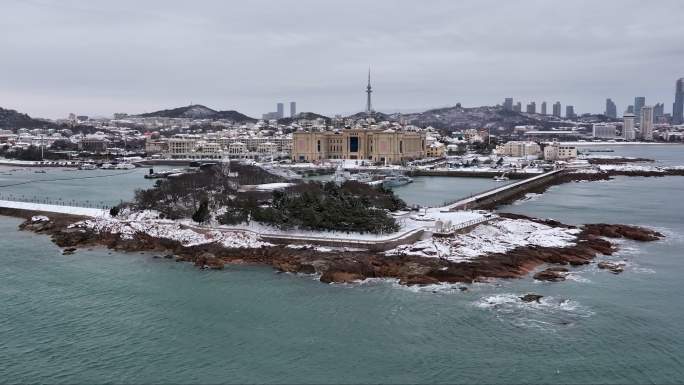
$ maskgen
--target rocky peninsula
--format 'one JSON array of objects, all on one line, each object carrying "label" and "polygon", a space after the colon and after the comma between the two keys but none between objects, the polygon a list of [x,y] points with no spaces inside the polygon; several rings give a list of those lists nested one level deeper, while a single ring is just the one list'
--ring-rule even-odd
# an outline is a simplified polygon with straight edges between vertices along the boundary
[{"label": "rocky peninsula", "polygon": [[[569,267],[590,264],[598,255],[612,255],[619,246],[606,238],[620,238],[646,242],[659,240],[663,235],[655,231],[635,226],[604,224],[590,224],[577,227],[563,224],[556,221],[533,218],[515,214],[503,214],[493,223],[480,225],[466,233],[435,241],[437,248],[443,250],[447,243],[456,253],[463,252],[458,248],[474,246],[461,243],[468,240],[477,244],[479,236],[472,233],[497,230],[498,222],[525,229],[518,233],[514,227],[509,234],[498,234],[504,240],[494,247],[498,252],[487,249],[466,253],[468,257],[454,259],[434,252],[420,242],[386,252],[376,252],[306,246],[288,246],[267,244],[243,234],[231,244],[224,239],[207,238],[206,242],[187,243],[182,240],[161,236],[152,236],[142,231],[131,234],[101,232],[95,227],[85,225],[90,220],[66,215],[53,215],[49,217],[35,213],[19,211],[0,213],[25,217],[20,229],[47,235],[69,255],[81,247],[103,246],[122,251],[143,251],[155,253],[157,257],[192,263],[200,268],[221,269],[230,264],[250,264],[271,266],[281,272],[318,275],[322,283],[349,283],[371,278],[393,278],[405,285],[424,285],[444,283],[464,283],[483,282],[499,278],[518,278],[526,276],[545,263],[554,266],[547,274],[536,273],[535,279],[560,282]],[[559,241],[557,235],[562,233],[568,235]]]},{"label": "rocky peninsula", "polygon": [[[596,257],[614,254],[620,245],[612,239],[626,239],[643,242],[655,241],[664,237],[659,232],[636,226],[600,223],[574,226],[551,220],[504,213],[459,211],[446,212],[435,209],[421,214],[406,212],[406,205],[390,191],[372,188],[355,182],[342,184],[301,183],[271,191],[242,192],[240,180],[231,179],[234,174],[220,169],[209,169],[200,173],[160,182],[153,189],[137,191],[135,201],[114,207],[107,216],[81,217],[59,214],[46,214],[23,209],[0,209],[0,214],[24,218],[21,229],[47,235],[68,255],[83,247],[102,246],[122,251],[149,252],[160,258],[191,263],[202,269],[222,269],[229,264],[250,264],[271,266],[281,272],[315,275],[324,283],[349,283],[371,278],[397,279],[403,285],[425,285],[445,283],[470,283],[532,275],[537,280],[557,282],[564,280],[573,267],[593,263]],[[617,175],[642,176],[684,175],[684,168],[648,168],[635,166],[603,165],[598,169],[581,169],[563,172],[531,192],[542,192],[552,185],[577,181],[607,180]],[[382,243],[393,239],[390,247],[382,249],[330,246],[325,236],[360,238]],[[280,237],[286,242],[275,242],[265,228],[285,234],[292,229],[314,235],[310,244],[292,241],[293,237]],[[597,267],[616,274],[623,270],[624,265],[601,260]],[[262,182],[269,177],[242,168],[241,178]],[[497,206],[519,198],[525,193],[496,202]],[[462,226],[446,225],[453,218],[459,219]],[[393,234],[412,234],[398,242]],[[428,232],[425,220],[432,221]],[[273,185],[278,181],[265,180]]]}]

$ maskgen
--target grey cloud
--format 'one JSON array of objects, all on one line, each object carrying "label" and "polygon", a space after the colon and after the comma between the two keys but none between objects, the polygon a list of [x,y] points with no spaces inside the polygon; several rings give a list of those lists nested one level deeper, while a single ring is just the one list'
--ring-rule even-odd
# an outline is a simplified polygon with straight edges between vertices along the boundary
[{"label": "grey cloud", "polygon": [[661,101],[670,109],[675,79],[684,76],[683,24],[684,2],[676,0],[654,2],[628,1],[447,1],[341,0],[171,1],[6,0],[0,14],[0,106],[18,109],[37,116],[59,117],[71,112],[107,115],[117,111],[140,112],[197,102],[224,109],[233,108],[255,116],[273,109],[276,101],[298,100],[300,109],[330,114],[362,110],[364,101],[365,72],[370,64],[373,69],[375,106],[379,109],[424,108],[461,102],[465,105],[497,104],[508,95],[524,101],[560,100],[564,104],[574,104],[579,111],[601,112],[605,98],[611,96],[622,110],[638,95],[645,95],[649,103]]}]

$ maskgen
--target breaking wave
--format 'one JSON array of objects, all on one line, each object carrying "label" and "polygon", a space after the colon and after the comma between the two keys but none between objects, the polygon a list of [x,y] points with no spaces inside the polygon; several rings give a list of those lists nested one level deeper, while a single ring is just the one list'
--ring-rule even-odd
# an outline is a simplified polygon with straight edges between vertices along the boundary
[{"label": "breaking wave", "polygon": [[542,297],[539,301],[525,302],[520,298],[522,295],[507,293],[483,297],[474,303],[475,307],[494,313],[495,317],[503,322],[508,322],[517,327],[534,328],[545,330],[552,330],[564,326],[571,326],[593,315],[592,311],[575,301],[570,299],[551,297]]}]

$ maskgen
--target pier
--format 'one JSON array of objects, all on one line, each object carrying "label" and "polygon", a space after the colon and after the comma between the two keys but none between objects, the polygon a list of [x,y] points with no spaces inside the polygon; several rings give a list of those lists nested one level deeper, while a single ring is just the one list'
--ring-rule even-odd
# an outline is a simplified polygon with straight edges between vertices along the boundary
[{"label": "pier", "polygon": [[472,210],[481,209],[494,206],[499,202],[508,199],[513,196],[521,194],[543,185],[554,179],[563,173],[565,169],[559,169],[499,187],[491,189],[473,196],[455,201],[446,205],[443,209],[451,211],[464,210]]}]

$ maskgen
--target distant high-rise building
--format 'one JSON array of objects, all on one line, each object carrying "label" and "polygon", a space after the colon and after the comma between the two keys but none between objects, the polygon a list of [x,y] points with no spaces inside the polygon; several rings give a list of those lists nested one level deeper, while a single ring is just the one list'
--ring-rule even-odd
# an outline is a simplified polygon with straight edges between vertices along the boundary
[{"label": "distant high-rise building", "polygon": [[658,117],[660,117],[664,116],[664,103],[656,103],[653,108],[654,108],[654,120],[657,120]]},{"label": "distant high-rise building", "polygon": [[641,115],[641,110],[645,105],[646,100],[645,97],[635,97],[634,108],[634,114],[636,115],[637,119],[640,119]]},{"label": "distant high-rise building", "polygon": [[635,114],[627,112],[623,116],[623,121],[622,138],[625,140],[635,140]]},{"label": "distant high-rise building", "polygon": [[513,110],[517,112],[521,112],[522,110],[521,102],[518,102],[514,105]]},{"label": "distant high-rise building", "polygon": [[653,140],[653,134],[654,112],[654,108],[651,106],[644,106],[641,110],[640,125],[641,135],[644,140]]},{"label": "distant high-rise building", "polygon": [[612,100],[611,98],[606,99],[605,115],[608,117],[613,118],[617,118],[617,110],[616,105]]},{"label": "distant high-rise building", "polygon": [[505,98],[503,106],[505,110],[512,111],[513,109],[513,98]]},{"label": "distant high-rise building", "polygon": [[626,108],[626,113],[633,114],[634,114],[634,106],[632,105],[628,105],[627,110]]},{"label": "distant high-rise building", "polygon": [[294,102],[290,102],[290,117],[293,118],[296,116],[296,102],[292,101]]},{"label": "distant high-rise building", "polygon": [[677,79],[676,85],[675,100],[673,106],[673,112],[672,116],[674,124],[684,124],[684,78]]},{"label": "distant high-rise building", "polygon": [[533,100],[533,102],[528,103],[526,107],[526,112],[529,114],[536,114],[536,104]]},{"label": "distant high-rise building", "polygon": [[566,113],[565,115],[567,119],[573,119],[576,117],[573,105],[567,105],[566,108]]},{"label": "distant high-rise building", "polygon": [[546,101],[543,101],[541,104],[541,113],[542,115],[546,115],[547,113],[547,105]]},{"label": "distant high-rise building", "polygon": [[560,118],[561,116],[561,103],[558,101],[553,104],[553,116]]},{"label": "distant high-rise building", "polygon": [[277,103],[277,113],[278,119],[280,119],[284,117],[284,104],[282,103]]}]

